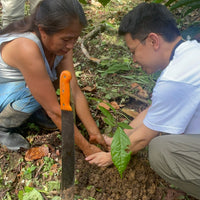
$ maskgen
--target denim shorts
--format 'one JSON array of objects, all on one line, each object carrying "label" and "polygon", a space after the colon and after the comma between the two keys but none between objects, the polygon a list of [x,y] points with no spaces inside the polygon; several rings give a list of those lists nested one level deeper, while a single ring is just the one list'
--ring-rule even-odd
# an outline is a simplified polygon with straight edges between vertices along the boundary
[{"label": "denim shorts", "polygon": [[35,100],[31,93],[29,89],[26,85],[25,81],[15,81],[17,82],[0,83],[0,113],[8,104],[12,104],[13,109],[15,109],[15,110],[27,113],[31,113],[30,114],[37,110],[41,107],[39,103]]}]

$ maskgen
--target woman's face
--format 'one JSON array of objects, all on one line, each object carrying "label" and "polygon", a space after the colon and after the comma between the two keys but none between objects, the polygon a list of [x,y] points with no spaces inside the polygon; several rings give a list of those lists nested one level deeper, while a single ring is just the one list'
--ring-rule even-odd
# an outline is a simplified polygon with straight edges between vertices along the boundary
[{"label": "woman's face", "polygon": [[42,42],[44,46],[44,49],[48,51],[50,53],[52,53],[56,55],[64,55],[68,53],[72,48],[73,50],[74,45],[79,37],[82,30],[82,26],[80,24],[78,20],[76,20],[72,22],[71,25],[63,30],[56,33],[52,35],[47,35],[44,31],[40,31],[41,35]]}]

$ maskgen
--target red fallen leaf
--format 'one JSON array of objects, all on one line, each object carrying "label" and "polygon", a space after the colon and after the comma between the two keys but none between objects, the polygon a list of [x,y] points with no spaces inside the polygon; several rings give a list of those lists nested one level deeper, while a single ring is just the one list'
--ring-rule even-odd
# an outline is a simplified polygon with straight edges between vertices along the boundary
[{"label": "red fallen leaf", "polygon": [[43,145],[39,147],[34,147],[26,151],[25,156],[25,160],[27,161],[31,161],[36,160],[48,155],[49,153],[49,147],[47,145]]},{"label": "red fallen leaf", "polygon": [[123,112],[130,116],[134,118],[135,118],[140,114],[138,112],[132,109],[123,108],[122,111]]}]

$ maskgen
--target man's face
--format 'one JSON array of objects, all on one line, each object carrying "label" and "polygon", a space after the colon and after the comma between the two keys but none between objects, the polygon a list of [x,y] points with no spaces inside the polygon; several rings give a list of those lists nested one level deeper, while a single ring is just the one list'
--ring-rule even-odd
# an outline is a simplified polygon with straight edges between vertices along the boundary
[{"label": "man's face", "polygon": [[133,62],[138,63],[142,68],[142,70],[149,74],[153,73],[159,70],[160,70],[161,67],[159,63],[159,50],[155,49],[154,42],[148,35],[141,41],[140,41],[137,39],[132,39],[130,32],[125,35],[126,46],[127,45],[129,49],[132,54],[133,60]]}]

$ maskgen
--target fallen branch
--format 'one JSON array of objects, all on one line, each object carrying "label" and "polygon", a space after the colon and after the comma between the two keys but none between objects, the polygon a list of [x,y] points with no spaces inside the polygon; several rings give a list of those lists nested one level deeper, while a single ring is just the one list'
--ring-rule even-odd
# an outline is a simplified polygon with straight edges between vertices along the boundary
[{"label": "fallen branch", "polygon": [[135,95],[125,91],[119,91],[133,98],[138,101],[139,101],[148,105],[150,105],[150,102]]},{"label": "fallen branch", "polygon": [[104,31],[106,27],[105,25],[99,25],[101,26],[97,26],[94,30],[90,32],[82,38],[80,42],[81,44],[81,49],[85,56],[90,60],[99,64],[100,63],[100,59],[92,57],[93,56],[90,56],[87,50],[84,45],[84,42],[90,38],[91,39],[94,37],[100,32]]}]

